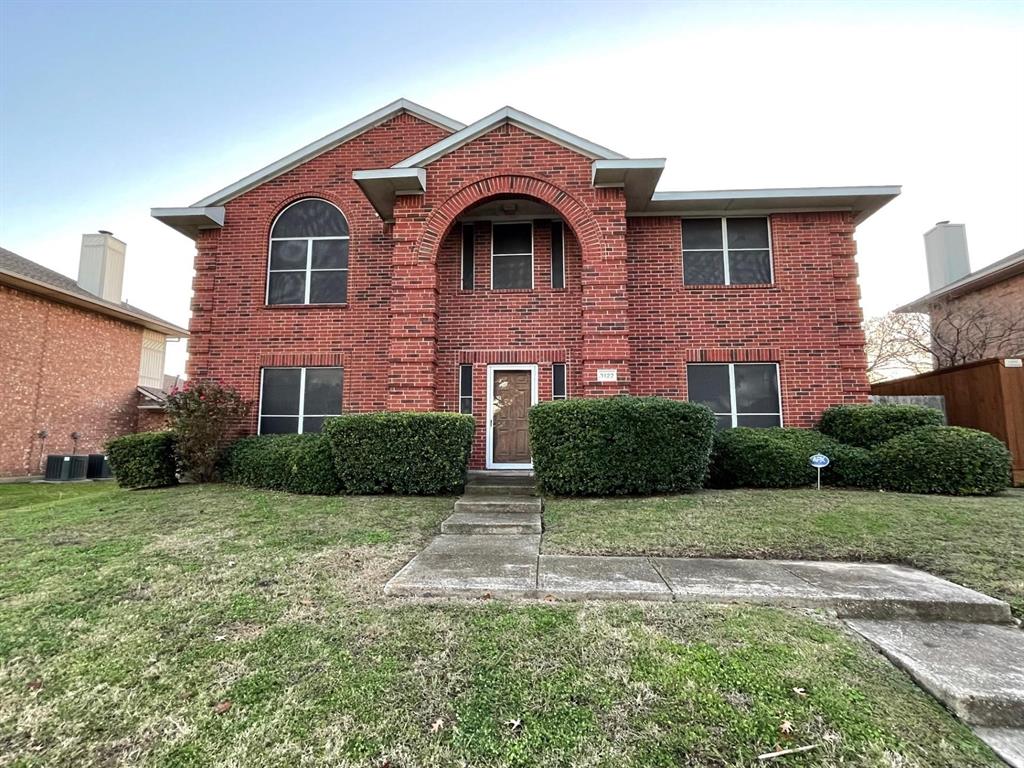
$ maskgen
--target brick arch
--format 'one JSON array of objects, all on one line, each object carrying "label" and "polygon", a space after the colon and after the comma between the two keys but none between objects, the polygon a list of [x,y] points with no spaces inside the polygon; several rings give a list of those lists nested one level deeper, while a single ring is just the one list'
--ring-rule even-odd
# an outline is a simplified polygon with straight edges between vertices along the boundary
[{"label": "brick arch", "polygon": [[477,180],[456,192],[430,214],[420,236],[417,254],[420,259],[435,261],[441,243],[458,216],[465,210],[488,200],[511,195],[532,198],[547,204],[556,210],[571,228],[580,244],[585,259],[600,252],[602,241],[600,228],[591,213],[585,206],[564,190],[539,178],[520,175],[500,175]]}]

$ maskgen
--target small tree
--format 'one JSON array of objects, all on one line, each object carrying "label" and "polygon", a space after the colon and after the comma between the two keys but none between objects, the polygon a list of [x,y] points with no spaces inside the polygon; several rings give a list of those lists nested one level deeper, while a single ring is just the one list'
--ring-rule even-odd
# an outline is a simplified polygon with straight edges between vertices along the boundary
[{"label": "small tree", "polygon": [[177,436],[176,453],[182,471],[188,473],[196,482],[206,482],[216,479],[218,464],[230,439],[232,430],[248,413],[249,405],[235,389],[223,386],[215,381],[187,381],[183,387],[173,389],[168,397],[167,412],[171,427]]},{"label": "small tree", "polygon": [[868,319],[864,327],[866,339],[867,375],[869,382],[873,383],[893,378],[927,372],[932,369],[932,357],[928,350],[929,338],[927,324],[917,322],[922,316],[892,313]]}]

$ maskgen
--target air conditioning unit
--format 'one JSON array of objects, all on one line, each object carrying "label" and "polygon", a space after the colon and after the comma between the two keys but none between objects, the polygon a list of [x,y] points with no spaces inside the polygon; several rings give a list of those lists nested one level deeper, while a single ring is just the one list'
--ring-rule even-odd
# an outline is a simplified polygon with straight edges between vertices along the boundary
[{"label": "air conditioning unit", "polygon": [[48,455],[47,458],[44,479],[51,481],[66,481],[83,480],[87,478],[88,465],[88,457],[84,455]]},{"label": "air conditioning unit", "polygon": [[84,480],[87,478],[88,462],[88,456],[84,455],[73,455],[69,457],[70,459],[70,476],[68,479],[72,481],[79,480]]},{"label": "air conditioning unit", "polygon": [[111,477],[110,467],[106,456],[102,454],[89,454],[88,459],[87,478],[92,479],[105,479]]}]

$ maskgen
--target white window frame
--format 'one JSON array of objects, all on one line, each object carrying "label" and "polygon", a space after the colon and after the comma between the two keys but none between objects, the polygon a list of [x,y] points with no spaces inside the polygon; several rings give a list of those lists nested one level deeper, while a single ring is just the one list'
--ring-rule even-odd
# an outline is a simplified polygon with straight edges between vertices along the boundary
[{"label": "white window frame", "polygon": [[[779,427],[784,427],[782,404],[781,368],[777,362],[766,362],[754,361],[752,362],[729,363],[719,362],[687,363],[687,370],[692,366],[728,366],[730,413],[714,412],[715,416],[731,416],[731,428],[738,427],[738,416],[779,416]],[[775,367],[778,401],[778,411],[770,413],[766,412],[760,413],[750,412],[738,413],[736,402],[735,375],[734,369],[735,365],[771,365]],[[687,396],[689,401],[689,383],[687,379]]]},{"label": "white window frame", "polygon": [[[473,384],[473,368],[472,364],[466,363],[461,363],[457,366],[458,388],[458,394],[457,413],[467,413],[462,410],[462,400],[467,398],[470,402],[470,409],[468,413],[471,415],[475,404],[472,392]],[[471,391],[469,395],[464,395],[462,384],[462,371],[464,367],[469,367],[470,371],[470,379]]]},{"label": "white window frame", "polygon": [[[551,270],[550,280],[552,290],[564,290],[567,286],[568,281],[566,273],[566,258],[565,253],[566,249],[565,236],[565,226],[562,220],[558,219],[551,222],[552,232],[555,226],[559,227],[561,231],[561,245],[562,245],[560,257],[561,262],[562,286],[557,288],[554,284],[554,269]],[[551,239],[551,247],[553,251],[553,236]],[[552,263],[554,263],[554,256],[552,253]]]},{"label": "white window frame", "polygon": [[[259,407],[257,421],[257,435],[262,434],[262,418],[298,418],[298,434],[303,434],[304,419],[308,417],[313,418],[331,418],[339,414],[304,414],[304,405],[306,374],[306,370],[326,369],[342,371],[342,402],[339,410],[343,410],[344,384],[344,366],[310,366],[306,367],[292,366],[265,366],[260,369],[260,380]],[[300,370],[298,414],[264,414],[263,409],[263,401],[264,379],[266,370]]]},{"label": "white window frame", "polygon": [[531,406],[538,404],[538,364],[493,364],[487,366],[487,376],[486,393],[487,399],[486,420],[486,469],[533,469],[532,459],[530,463],[494,463],[493,458],[494,379],[496,371],[521,370],[531,371]]},{"label": "white window frame", "polygon": [[[552,395],[551,399],[554,401],[569,399],[569,388],[568,367],[566,362],[556,362],[552,364]],[[564,395],[558,396],[554,395],[554,369],[558,366],[562,366],[564,373],[564,383],[565,391]]]},{"label": "white window frame", "polygon": [[[324,240],[350,240],[350,235],[313,237],[304,238],[294,237],[273,237],[273,232],[277,222],[283,214],[295,205],[313,200],[324,202],[335,208],[349,226],[347,219],[339,207],[330,201],[322,198],[308,197],[293,202],[280,211],[271,225],[269,242],[267,250],[267,274],[265,296],[265,306],[302,306],[310,304],[311,277],[313,272],[346,272],[346,296],[344,302],[318,302],[317,305],[328,305],[339,306],[348,304],[348,279],[349,267],[322,269],[312,269],[312,258],[313,242]],[[305,287],[304,299],[301,304],[270,304],[269,299],[270,275],[275,273],[296,272],[304,271],[305,279]],[[271,269],[272,247],[274,242],[299,241],[306,240],[306,264],[304,270],[294,269]]]},{"label": "white window frame", "polygon": [[[687,284],[685,280],[685,253],[716,253],[721,251],[723,262],[723,273],[724,281],[721,285],[757,286],[774,284],[774,265],[771,220],[771,216],[698,216],[682,217],[680,225],[681,265],[682,276],[684,285],[696,287],[707,285],[720,285],[715,283]],[[727,219],[764,219],[766,223],[768,239],[768,252],[770,279],[768,283],[732,283],[730,277]],[[713,219],[720,218],[722,241],[722,248],[685,249],[683,245],[682,234],[686,221],[692,219]],[[734,252],[759,251],[764,251],[766,248],[733,248]]]},{"label": "white window frame", "polygon": [[[512,221],[491,222],[491,239],[490,280],[490,289],[504,291],[533,290],[535,286],[535,241],[534,224],[532,220],[514,220]],[[494,283],[494,256],[529,256],[531,264],[531,282],[529,288],[495,288]],[[530,236],[531,248],[530,252],[501,254],[494,254],[494,230],[498,227],[510,225],[521,225],[527,223],[530,227]]]}]

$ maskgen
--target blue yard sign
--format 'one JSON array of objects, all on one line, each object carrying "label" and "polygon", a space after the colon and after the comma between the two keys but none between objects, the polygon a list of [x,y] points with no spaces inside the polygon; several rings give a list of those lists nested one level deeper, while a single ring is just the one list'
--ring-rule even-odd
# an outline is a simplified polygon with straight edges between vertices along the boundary
[{"label": "blue yard sign", "polygon": [[810,457],[810,463],[812,467],[816,468],[817,472],[817,487],[819,491],[821,487],[821,470],[830,464],[830,459],[825,454],[817,453]]}]

